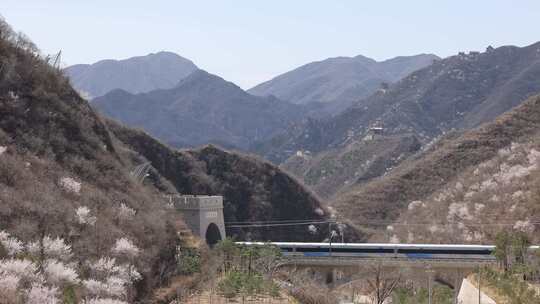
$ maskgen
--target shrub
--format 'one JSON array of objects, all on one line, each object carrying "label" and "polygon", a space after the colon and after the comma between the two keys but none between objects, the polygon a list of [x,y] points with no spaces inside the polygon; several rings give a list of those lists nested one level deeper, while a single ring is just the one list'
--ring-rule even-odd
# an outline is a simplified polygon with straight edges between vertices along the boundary
[{"label": "shrub", "polygon": [[181,250],[177,257],[177,270],[179,274],[188,275],[200,272],[201,266],[201,258],[200,254],[196,249],[190,248],[186,248]]},{"label": "shrub", "polygon": [[8,274],[0,274],[0,303],[13,304],[20,303],[20,296],[17,289],[20,283],[20,279],[17,276]]},{"label": "shrub", "polygon": [[77,302],[76,287],[73,285],[69,285],[63,288],[62,295],[63,303],[66,304],[77,304]]},{"label": "shrub", "polygon": [[14,256],[22,252],[24,248],[24,244],[22,242],[15,238],[10,236],[7,232],[4,231],[0,231],[0,257],[2,256],[2,252],[5,252],[5,255]]},{"label": "shrub", "polygon": [[52,259],[45,262],[44,271],[48,281],[58,286],[61,286],[73,284],[77,284],[79,281],[78,275],[75,269],[72,268],[59,261],[53,260]]},{"label": "shrub", "polygon": [[58,298],[58,289],[55,287],[48,287],[35,283],[31,287],[27,295],[27,299],[26,304],[59,304],[60,302]]},{"label": "shrub", "polygon": [[41,240],[30,243],[27,247],[29,253],[38,258],[42,252],[46,258],[52,258],[64,261],[71,259],[72,255],[72,250],[70,245],[66,244],[64,240],[59,237],[53,238],[46,236]]},{"label": "shrub", "polygon": [[0,159],[0,183],[5,185],[9,187],[15,187],[21,180],[23,175],[22,172],[22,168],[17,166],[16,163],[11,162],[4,158],[5,159]]},{"label": "shrub", "polygon": [[3,244],[0,241],[0,259],[2,259],[7,256],[8,252],[5,248]]},{"label": "shrub", "polygon": [[129,239],[125,238],[121,238],[116,241],[116,242],[112,250],[113,253],[119,256],[130,258],[136,257],[139,253],[139,248],[132,243]]}]

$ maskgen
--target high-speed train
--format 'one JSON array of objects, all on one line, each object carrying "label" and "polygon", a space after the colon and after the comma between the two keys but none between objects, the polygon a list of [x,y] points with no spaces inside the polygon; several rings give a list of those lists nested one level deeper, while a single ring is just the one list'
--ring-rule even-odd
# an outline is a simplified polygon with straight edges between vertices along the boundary
[{"label": "high-speed train", "polygon": [[269,243],[257,242],[237,242],[237,244],[247,246],[256,246],[271,245],[279,247],[284,257],[329,257],[364,258],[396,258],[419,259],[471,260],[495,260],[493,253],[495,246],[487,245],[476,245],[424,244],[388,244],[366,243],[308,243],[286,242],[273,242]]}]

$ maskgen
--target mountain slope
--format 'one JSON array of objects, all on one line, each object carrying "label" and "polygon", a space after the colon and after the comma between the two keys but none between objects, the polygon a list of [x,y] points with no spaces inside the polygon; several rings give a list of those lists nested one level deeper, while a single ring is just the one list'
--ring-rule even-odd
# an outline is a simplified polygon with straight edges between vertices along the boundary
[{"label": "mountain slope", "polygon": [[276,77],[266,82],[260,84],[247,91],[250,93],[261,96],[273,95],[281,99],[299,104],[316,103],[334,103],[332,112],[342,109],[361,98],[369,96],[381,87],[382,82],[393,83],[414,71],[429,65],[435,60],[440,59],[434,55],[421,54],[423,55],[398,57],[380,62],[363,56],[330,58],[322,61],[310,63]]},{"label": "mountain slope", "polygon": [[416,136],[409,133],[397,136],[379,137],[367,142],[357,142],[349,144],[343,149],[335,148],[312,155],[306,152],[299,152],[279,166],[283,169],[299,177],[319,195],[323,198],[331,198],[334,194],[344,191],[351,185],[381,176],[397,165],[401,161],[417,152],[421,147],[421,143]]},{"label": "mountain slope", "polygon": [[[367,98],[359,101],[354,106],[331,118],[323,120],[312,120],[302,126],[288,130],[289,134],[278,137],[269,144],[261,145],[254,150],[275,162],[281,162],[291,156],[294,151],[309,151],[314,155],[331,151],[337,151],[332,161],[337,167],[345,165],[339,157],[346,151],[356,150],[360,153],[368,148],[359,149],[354,147],[368,146],[383,141],[393,142],[389,139],[398,136],[414,136],[423,146],[442,134],[453,129],[468,129],[487,121],[519,104],[523,100],[540,90],[540,43],[521,48],[508,46],[495,49],[490,48],[484,53],[460,54],[435,62],[430,66],[412,73],[386,90],[382,90]],[[325,179],[334,180],[349,180],[348,185],[342,184],[333,188],[329,195],[337,193],[357,181],[364,181],[362,163],[358,163],[356,168],[349,168],[349,172],[360,172],[359,175],[341,177],[326,173]],[[301,167],[284,164],[284,168],[293,169],[296,176],[303,178],[305,172],[323,170],[318,162],[308,161]],[[404,159],[399,153],[386,161],[389,166],[385,168],[377,167],[378,175],[369,174],[371,177],[385,174],[389,169]],[[382,134],[376,135],[377,141],[366,140],[373,127],[382,127]],[[371,159],[387,149],[383,147],[372,154],[363,155],[363,159]],[[313,184],[304,179],[308,185],[318,187],[319,180]],[[415,151],[407,148],[404,155]]]},{"label": "mountain slope", "polygon": [[170,144],[178,147],[195,146],[211,143],[215,143],[227,146],[245,148],[253,141],[266,139],[285,129],[290,122],[301,119],[304,107],[284,102],[272,97],[257,97],[248,94],[235,85],[199,69],[183,80],[175,88],[164,90],[158,90],[143,94],[133,95],[124,91],[116,90],[94,100],[93,105],[107,116],[117,119],[130,126],[142,128],[154,136]]},{"label": "mountain slope", "polygon": [[436,62],[430,66],[415,72],[393,85],[388,90],[379,92],[359,102],[336,117],[312,122],[283,144],[287,150],[308,150],[316,152],[335,146],[341,145],[349,140],[364,137],[370,126],[376,123],[383,126],[387,134],[396,134],[404,132],[414,132],[427,139],[437,135],[449,129],[475,126],[492,119],[516,105],[529,96],[540,90],[540,84],[537,80],[540,73],[540,43],[521,48],[508,46],[489,50],[484,53],[459,54]]},{"label": "mountain slope", "polygon": [[[319,200],[300,184],[273,165],[248,157],[210,147],[199,150],[176,152],[142,132],[120,127],[114,122],[105,122],[71,86],[67,78],[41,58],[36,47],[22,35],[15,34],[0,18],[0,160],[0,264],[4,270],[13,263],[28,263],[29,267],[15,273],[17,279],[24,275],[24,282],[16,287],[21,293],[32,286],[51,289],[51,297],[65,296],[78,303],[98,297],[128,302],[153,302],[152,293],[157,287],[166,287],[172,278],[182,273],[177,258],[178,248],[185,249],[192,238],[180,215],[167,204],[164,194],[224,194],[226,218],[250,221],[282,219],[324,219],[329,215],[321,206]],[[321,240],[328,234],[324,227],[315,232],[304,226],[295,228],[293,233],[271,229],[244,231],[230,230],[231,236],[260,239]],[[153,164],[143,182],[132,176],[134,169],[149,161]],[[115,275],[115,290],[110,292],[108,278]],[[104,274],[100,267],[110,268],[111,274]],[[36,275],[36,280],[28,283],[26,277]],[[53,273],[48,272],[49,265],[56,266]],[[15,274],[3,272],[3,278]],[[47,276],[37,277],[45,272]]]},{"label": "mountain slope", "polygon": [[[158,251],[161,239],[157,237],[155,246],[146,242],[156,236],[135,234],[146,228],[167,235],[163,230],[168,219],[176,222],[179,218],[166,216],[161,213],[172,214],[161,197],[165,193],[206,194],[224,195],[226,207],[225,218],[251,221],[282,219],[323,218],[327,216],[318,199],[300,184],[273,165],[254,158],[210,147],[194,150],[174,151],[143,132],[123,127],[112,121],[104,123],[88,103],[75,92],[66,78],[35,55],[28,55],[26,51],[14,48],[8,43],[0,43],[0,58],[4,68],[0,81],[0,147],[0,198],[3,204],[0,213],[2,219],[0,229],[8,229],[25,238],[36,236],[35,226],[25,227],[26,214],[39,217],[42,211],[57,218],[58,222],[50,222],[49,234],[64,235],[74,220],[76,207],[86,204],[92,211],[103,203],[103,212],[112,216],[121,201],[138,211],[141,227],[128,227],[136,230],[131,235],[143,238],[138,243],[151,255]],[[150,161],[152,165],[149,175],[141,186],[129,174],[137,165]],[[100,236],[104,246],[119,234],[126,233],[109,217],[101,224],[108,229],[109,236]],[[62,190],[64,177],[68,177],[81,187],[78,193]],[[284,234],[274,234],[274,230],[266,230],[261,233],[254,232],[251,236],[263,239],[279,239]],[[303,226],[304,237],[322,239],[326,234],[312,234]],[[160,216],[164,221],[155,221],[157,227],[145,226],[147,221]],[[298,240],[303,237],[299,230],[296,234],[289,234],[285,238]],[[35,207],[38,201],[55,211]]]},{"label": "mountain slope", "polygon": [[[385,177],[362,185],[358,185],[337,199],[332,205],[342,214],[367,230],[376,228],[376,239],[387,239],[415,242],[490,242],[499,229],[518,229],[532,234],[536,229],[532,222],[540,213],[539,197],[540,173],[540,96],[534,96],[515,109],[499,117],[495,121],[463,134],[449,134],[423,153],[404,162]],[[381,221],[390,226],[385,233]]]},{"label": "mountain slope", "polygon": [[[141,273],[144,280],[139,281],[137,291],[131,295],[138,299],[148,297],[153,287],[159,285],[158,269],[169,269],[161,274],[165,280],[174,274],[174,246],[182,244],[174,231],[183,227],[182,221],[166,210],[159,189],[150,185],[142,185],[130,178],[129,171],[136,165],[137,157],[116,141],[88,103],[73,90],[67,79],[41,59],[32,43],[8,31],[9,26],[0,20],[0,108],[0,230],[5,231],[24,242],[41,242],[49,237],[69,243],[74,265],[96,261],[105,256],[109,256],[116,241],[123,238],[141,249],[132,269]],[[120,220],[119,213],[121,208],[129,211],[129,215]],[[41,254],[34,261],[43,261],[45,255]]]},{"label": "mountain slope", "polygon": [[[151,137],[140,131],[131,130],[111,121],[109,125],[114,134],[133,149],[148,159],[159,174],[169,179],[178,192],[193,194],[211,194],[224,196],[224,213],[226,222],[239,222],[314,219],[323,219],[330,216],[317,198],[293,178],[274,165],[260,160],[251,156],[225,151],[213,146],[207,146],[194,150],[172,150]],[[283,228],[276,227],[244,229],[227,228],[227,233],[242,239],[261,240],[322,240],[328,231],[323,226],[315,233],[309,232],[307,225]],[[355,231],[348,229],[346,236],[351,240],[359,237]]]},{"label": "mountain slope", "polygon": [[160,52],[144,56],[134,57],[122,60],[104,60],[91,64],[79,64],[68,67],[64,70],[69,77],[72,84],[79,92],[86,94],[90,98],[101,96],[114,89],[122,89],[131,93],[135,93],[148,92],[157,89],[161,89],[170,88],[176,85],[179,81],[198,69],[196,65],[191,61],[171,52]]}]

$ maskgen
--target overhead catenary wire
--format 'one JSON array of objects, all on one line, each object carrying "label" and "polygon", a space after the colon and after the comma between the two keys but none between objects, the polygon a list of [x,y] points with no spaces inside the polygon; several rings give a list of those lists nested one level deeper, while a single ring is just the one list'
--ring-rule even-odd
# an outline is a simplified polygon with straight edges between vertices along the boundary
[{"label": "overhead catenary wire", "polygon": [[309,222],[287,223],[269,223],[247,224],[230,224],[226,223],[225,226],[231,228],[243,228],[264,227],[275,227],[296,226],[307,225],[322,224],[335,223],[335,221],[313,221]]},{"label": "overhead catenary wire", "polygon": [[[426,222],[404,223],[385,221],[367,221],[356,225],[359,226],[387,226],[402,227],[425,226],[431,226],[435,225],[440,226],[449,226],[461,224],[471,227],[499,227],[514,226],[517,221],[523,221],[523,219],[512,220],[503,222],[499,221],[490,223],[464,223],[463,221],[449,222]],[[265,227],[294,226],[310,225],[334,223],[340,223],[340,221],[334,220],[315,220],[287,220],[265,221],[226,222],[225,225],[231,228],[242,228]],[[529,221],[526,222],[531,225],[540,225],[540,221]]]},{"label": "overhead catenary wire", "polygon": [[314,222],[318,222],[322,221],[329,222],[338,222],[334,219],[303,219],[299,220],[279,220],[259,221],[229,221],[225,223],[234,225],[239,224],[270,224],[277,223],[275,224],[284,223],[297,223]]}]

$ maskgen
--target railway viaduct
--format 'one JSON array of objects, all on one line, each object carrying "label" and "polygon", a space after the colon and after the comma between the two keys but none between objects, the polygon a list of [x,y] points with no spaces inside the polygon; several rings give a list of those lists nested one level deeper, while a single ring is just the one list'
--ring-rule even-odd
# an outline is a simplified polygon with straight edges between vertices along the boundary
[{"label": "railway viaduct", "polygon": [[421,275],[430,273],[433,279],[450,287],[454,287],[456,282],[444,274],[452,273],[461,278],[475,271],[480,267],[485,266],[493,266],[496,262],[493,260],[476,260],[428,259],[404,258],[354,258],[332,257],[330,256],[313,258],[307,257],[286,257],[281,265],[282,267],[305,268],[314,268],[333,272],[332,277],[328,279],[329,283],[341,282],[343,277],[349,277],[364,272],[364,268],[380,265],[383,269],[398,273],[401,268]]},{"label": "railway viaduct", "polygon": [[374,270],[379,270],[384,278],[404,277],[410,280],[412,284],[416,284],[425,287],[434,286],[435,282],[445,285],[454,290],[454,302],[456,301],[462,281],[470,274],[475,272],[482,266],[492,265],[497,262],[493,260],[467,260],[419,258],[348,258],[332,256],[320,257],[291,256],[285,258],[281,266],[292,271],[304,269],[310,269],[313,275],[322,277],[332,289],[352,289],[356,285],[361,285],[366,279],[374,275]]}]

